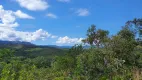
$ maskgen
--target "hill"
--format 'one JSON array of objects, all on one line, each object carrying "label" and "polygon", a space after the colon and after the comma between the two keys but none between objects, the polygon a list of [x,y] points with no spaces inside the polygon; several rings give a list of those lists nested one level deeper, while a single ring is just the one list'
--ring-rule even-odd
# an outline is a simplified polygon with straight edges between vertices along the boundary
[{"label": "hill", "polygon": [[17,41],[4,41],[0,40],[0,48],[16,48],[29,47],[35,47],[37,46],[29,42],[25,42]]},{"label": "hill", "polygon": [[25,42],[15,41],[0,41],[0,48],[3,49],[1,48],[6,48],[11,49],[15,51],[15,55],[17,56],[32,57],[42,56],[45,57],[52,58],[52,57],[57,55],[57,56],[65,54],[67,50],[66,49],[62,49],[57,47],[49,46],[41,46],[33,44],[29,42]]}]

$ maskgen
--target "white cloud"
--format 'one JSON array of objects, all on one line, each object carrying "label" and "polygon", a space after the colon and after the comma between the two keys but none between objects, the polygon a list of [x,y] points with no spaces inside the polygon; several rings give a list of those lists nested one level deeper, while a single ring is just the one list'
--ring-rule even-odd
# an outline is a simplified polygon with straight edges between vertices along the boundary
[{"label": "white cloud", "polygon": [[29,14],[26,14],[19,10],[15,12],[10,10],[4,10],[2,5],[0,5],[0,19],[1,21],[0,26],[3,27],[16,27],[20,25],[16,22],[15,23],[16,18],[22,18],[33,19],[33,17],[28,15]]},{"label": "white cloud", "polygon": [[81,40],[84,38],[70,38],[67,36],[63,37],[59,37],[57,41],[56,42],[57,44],[64,45],[64,44],[67,45],[71,45],[79,43],[81,43]]},{"label": "white cloud", "polygon": [[25,8],[29,10],[35,11],[40,10],[44,10],[48,8],[49,7],[48,3],[44,0],[16,0],[16,3],[17,1],[20,5],[20,6]]},{"label": "white cloud", "polygon": [[52,13],[49,13],[45,16],[56,19],[58,17],[56,15]]},{"label": "white cloud", "polygon": [[56,1],[63,2],[70,2],[72,0],[58,0]]},{"label": "white cloud", "polygon": [[75,12],[79,15],[77,16],[88,16],[90,12],[89,13],[88,9],[83,8],[85,9],[81,8],[79,9]]},{"label": "white cloud", "polygon": [[19,26],[20,25],[16,22],[11,24],[0,23],[0,27],[7,28],[11,28]]},{"label": "white cloud", "polygon": [[28,15],[28,14],[21,12],[23,11],[17,10],[18,11],[14,12],[15,16],[19,17],[17,18],[29,19],[34,19],[34,17]]},{"label": "white cloud", "polygon": [[15,12],[16,14],[16,12],[9,10],[4,10],[2,5],[0,5],[0,40],[16,41],[27,41],[29,42],[37,40],[43,40],[49,38],[47,37],[52,37],[50,36],[52,35],[47,32],[41,29],[37,30],[33,32],[27,32],[21,31],[17,31],[16,28],[17,27],[19,26],[18,22],[16,22],[16,19],[19,18],[30,18],[30,19],[34,17],[29,16],[26,14],[20,11],[21,12],[16,15]]},{"label": "white cloud", "polygon": [[1,26],[0,29],[0,40],[16,41],[25,41],[29,42],[37,40],[44,40],[49,37],[50,37],[50,34],[47,32],[41,29],[37,30],[34,32],[27,32],[19,31],[8,29],[1,29]]},{"label": "white cloud", "polygon": [[17,27],[19,24],[16,22],[15,21],[16,19],[13,13],[13,11],[9,10],[4,10],[2,5],[0,5],[0,19],[1,21],[0,26],[3,27]]},{"label": "white cloud", "polygon": [[51,38],[58,38],[58,36],[52,35]]}]

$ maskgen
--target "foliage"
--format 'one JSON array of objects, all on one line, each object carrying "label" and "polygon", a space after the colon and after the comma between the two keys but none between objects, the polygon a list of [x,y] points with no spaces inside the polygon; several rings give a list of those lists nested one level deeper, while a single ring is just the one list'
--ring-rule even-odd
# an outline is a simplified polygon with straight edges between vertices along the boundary
[{"label": "foliage", "polygon": [[102,46],[104,42],[105,42],[108,37],[109,32],[105,30],[99,29],[97,30],[95,25],[91,25],[91,27],[89,27],[88,31],[87,29],[87,38],[83,40],[81,40],[85,43],[87,43],[91,45],[91,46],[96,45],[98,47]]}]

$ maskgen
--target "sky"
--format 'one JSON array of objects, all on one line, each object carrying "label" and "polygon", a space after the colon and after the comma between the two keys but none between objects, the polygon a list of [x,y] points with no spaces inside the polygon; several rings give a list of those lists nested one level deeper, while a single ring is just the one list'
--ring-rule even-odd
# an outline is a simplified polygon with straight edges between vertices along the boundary
[{"label": "sky", "polygon": [[0,40],[17,41],[24,41],[33,43],[39,45],[72,45],[81,43],[81,40],[85,38],[87,29],[93,24],[97,26],[97,29],[102,29],[110,31],[110,35],[115,35],[128,20],[132,20],[135,18],[142,18],[142,10],[141,8],[142,0],[0,0]]}]

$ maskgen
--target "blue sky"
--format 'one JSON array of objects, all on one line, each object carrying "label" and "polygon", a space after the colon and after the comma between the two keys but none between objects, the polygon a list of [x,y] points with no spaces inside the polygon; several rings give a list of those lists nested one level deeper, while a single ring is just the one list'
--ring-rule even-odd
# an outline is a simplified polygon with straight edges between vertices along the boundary
[{"label": "blue sky", "polygon": [[110,32],[110,35],[115,34],[119,31],[126,21],[131,20],[135,18],[141,18],[142,16],[142,12],[141,8],[142,0],[0,0],[1,9],[0,10],[1,11],[0,16],[0,33],[1,31],[0,39],[3,40],[7,40],[14,41],[12,40],[27,41],[41,45],[72,45],[78,43],[80,43],[81,39],[85,38],[86,36],[86,31],[91,24],[94,24],[99,28],[111,31]]}]

